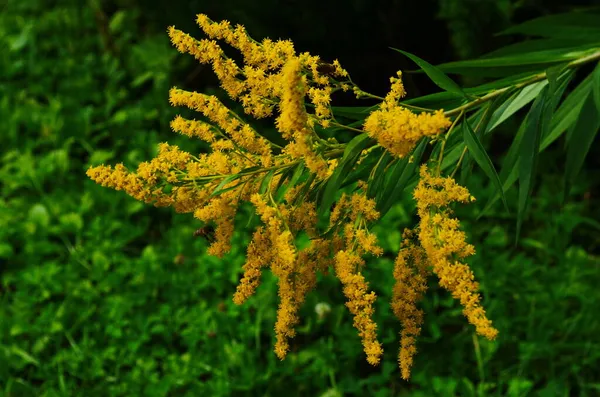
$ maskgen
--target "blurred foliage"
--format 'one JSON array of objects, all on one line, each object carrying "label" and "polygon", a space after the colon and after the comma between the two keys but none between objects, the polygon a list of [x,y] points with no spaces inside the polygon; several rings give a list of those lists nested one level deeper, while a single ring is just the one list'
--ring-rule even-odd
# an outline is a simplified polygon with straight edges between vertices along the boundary
[{"label": "blurred foliage", "polygon": [[[380,298],[376,312],[387,354],[377,369],[366,365],[338,284],[326,275],[317,291],[308,296],[291,355],[280,363],[271,351],[276,304],[275,282],[267,275],[257,294],[246,306],[236,307],[230,300],[238,280],[248,237],[240,232],[233,252],[221,261],[203,254],[206,242],[191,237],[196,226],[186,217],[150,207],[96,185],[83,175],[88,165],[125,159],[127,165],[150,159],[158,142],[168,140],[191,151],[193,143],[169,133],[168,121],[175,111],[167,105],[167,89],[178,82],[210,86],[209,72],[198,68],[171,48],[164,30],[171,23],[191,31],[190,16],[199,11],[245,24],[260,35],[293,37],[301,47],[332,58],[339,56],[347,68],[368,84],[383,87],[396,69],[406,67],[386,45],[413,50],[433,62],[453,59],[451,47],[459,57],[476,55],[487,50],[489,36],[525,9],[540,15],[565,5],[542,7],[535,2],[482,2],[473,10],[474,1],[375,2],[358,0],[339,6],[324,2],[299,1],[221,2],[191,1],[166,8],[161,2],[4,0],[0,8],[0,396],[119,396],[278,395],[469,396],[591,396],[600,394],[597,304],[600,300],[600,228],[598,156],[591,156],[572,190],[576,199],[562,206],[562,158],[552,151],[540,157],[542,176],[521,247],[513,246],[514,217],[493,208],[485,218],[477,219],[479,205],[463,209],[460,215],[478,251],[472,262],[486,300],[489,314],[501,331],[495,344],[475,338],[449,294],[433,287],[425,302],[426,322],[410,384],[400,380],[395,363],[398,325],[388,306],[392,280],[387,276],[400,240],[400,231],[411,222],[412,202],[408,196],[388,213],[378,227],[386,231],[385,255],[370,266],[368,277]],[[496,193],[474,174],[468,185],[481,204]],[[399,40],[419,28],[413,20],[424,21],[421,32],[451,32],[450,40],[432,41],[419,34]],[[507,192],[508,206],[516,207],[516,191]],[[332,14],[336,30],[328,30]],[[395,23],[398,13],[405,25]]]}]

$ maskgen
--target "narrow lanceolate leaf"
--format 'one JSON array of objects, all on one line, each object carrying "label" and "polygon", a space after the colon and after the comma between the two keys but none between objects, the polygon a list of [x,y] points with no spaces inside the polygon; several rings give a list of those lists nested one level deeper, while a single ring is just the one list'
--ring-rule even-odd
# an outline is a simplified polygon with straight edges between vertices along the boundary
[{"label": "narrow lanceolate leaf", "polygon": [[594,98],[595,103],[597,108],[600,112],[600,62],[599,62],[596,67],[592,75],[592,90]]},{"label": "narrow lanceolate leaf", "polygon": [[[519,150],[527,122],[527,118],[521,125],[505,158],[499,177],[502,182],[503,189],[506,193],[518,179],[518,162]],[[555,110],[563,95],[566,88],[574,75],[573,71],[568,71],[558,79],[556,87],[546,103],[542,120],[542,136],[548,136],[547,132],[554,123],[554,119],[558,116],[562,117],[563,112],[559,109],[556,113]],[[488,201],[478,218],[488,212],[500,197],[500,194],[494,194]],[[539,152],[543,151],[552,141],[547,141],[544,139],[540,145]]]},{"label": "narrow lanceolate leaf", "polygon": [[538,54],[533,56],[539,56],[540,53],[552,51],[559,51],[565,53],[580,50],[586,47],[591,48],[593,43],[583,44],[581,40],[571,38],[567,39],[558,39],[554,38],[548,39],[544,38],[542,39],[531,39],[514,43],[492,51],[481,56],[481,58],[500,58],[517,55],[522,55],[528,58],[533,52]]},{"label": "narrow lanceolate leaf", "polygon": [[366,193],[369,198],[373,198],[380,195],[381,189],[385,179],[385,171],[389,163],[393,160],[393,156],[386,150],[380,157],[377,164],[373,170],[372,177],[368,185],[367,191]]},{"label": "narrow lanceolate leaf", "polygon": [[509,28],[500,34],[523,34],[544,37],[562,39],[576,39],[588,41],[600,41],[600,25],[599,21],[600,17],[595,13],[570,12],[568,13],[551,15],[537,18]]},{"label": "narrow lanceolate leaf", "polygon": [[261,182],[261,184],[259,188],[259,193],[262,194],[267,193],[265,192],[270,192],[270,186],[272,179],[274,175],[274,171],[273,170],[266,173]]},{"label": "narrow lanceolate leaf", "polygon": [[549,84],[549,90],[554,93],[558,87],[558,81],[560,76],[561,76],[567,65],[566,63],[562,63],[548,68],[545,73],[546,75],[546,79]]},{"label": "narrow lanceolate leaf", "polygon": [[209,197],[213,197],[223,193],[224,190],[226,185],[227,185],[239,177],[239,174],[233,174],[224,178],[217,186],[213,191]]},{"label": "narrow lanceolate leaf", "polygon": [[324,214],[331,206],[334,202],[338,191],[340,187],[356,163],[363,150],[373,144],[374,140],[365,134],[360,134],[351,140],[346,147],[341,161],[327,181],[322,194],[320,198],[319,215]]},{"label": "narrow lanceolate leaf", "polygon": [[450,78],[443,72],[438,68],[432,65],[426,61],[412,54],[398,49],[392,48],[397,51],[408,57],[420,67],[435,84],[446,91],[454,93],[461,96],[465,96],[466,94],[459,85]]},{"label": "narrow lanceolate leaf", "polygon": [[481,142],[466,119],[463,123],[463,136],[469,152],[473,158],[490,179],[500,194],[506,210],[508,211],[508,207],[500,179],[493,164]]},{"label": "narrow lanceolate leaf", "polygon": [[543,93],[539,96],[534,103],[526,120],[526,124],[523,138],[519,150],[519,185],[518,208],[517,220],[516,241],[519,239],[520,231],[531,196],[533,189],[541,137],[542,133],[542,115],[545,103],[547,87]]},{"label": "narrow lanceolate leaf", "polygon": [[565,170],[565,188],[564,197],[566,198],[573,182],[580,171],[592,143],[600,127],[600,112],[595,102],[594,95],[590,93],[586,99],[578,119],[571,133],[571,138],[568,143]]},{"label": "narrow lanceolate leaf", "polygon": [[523,54],[501,56],[497,57],[483,57],[471,60],[449,62],[439,65],[439,70],[451,73],[456,73],[463,74],[476,71],[478,69],[501,68],[508,68],[513,67],[552,64],[576,59],[594,47],[591,45],[578,45],[580,46],[570,48],[540,51],[534,51]]},{"label": "narrow lanceolate leaf", "polygon": [[[526,128],[525,129],[530,113],[528,113],[519,128],[504,160],[500,172],[499,177],[503,185],[503,191],[506,192],[516,181],[518,177],[518,160],[519,150]],[[477,220],[489,211],[500,197],[500,195],[496,193],[489,199],[484,208],[479,214]]]},{"label": "narrow lanceolate leaf", "polygon": [[583,106],[584,101],[592,88],[592,76],[589,75],[567,96],[553,116],[549,130],[544,134],[541,145],[542,149],[544,149],[557,139],[569,128],[575,123]]},{"label": "narrow lanceolate leaf", "polygon": [[415,172],[419,165],[422,156],[427,146],[428,140],[423,138],[421,141],[413,151],[412,155],[399,160],[391,171],[391,177],[387,184],[381,201],[377,203],[381,217],[383,217],[395,203],[399,200],[411,177],[415,176]]},{"label": "narrow lanceolate leaf", "polygon": [[516,95],[504,103],[494,112],[487,128],[487,132],[492,130],[517,112],[536,98],[544,87],[548,84],[548,81],[544,80],[525,87]]}]

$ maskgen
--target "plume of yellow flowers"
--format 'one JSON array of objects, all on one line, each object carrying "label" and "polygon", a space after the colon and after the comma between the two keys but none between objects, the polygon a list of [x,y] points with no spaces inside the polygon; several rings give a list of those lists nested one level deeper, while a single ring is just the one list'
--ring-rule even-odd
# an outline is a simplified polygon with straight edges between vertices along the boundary
[{"label": "plume of yellow flowers", "polygon": [[[198,112],[198,119],[174,118],[170,126],[173,131],[206,142],[210,151],[195,155],[161,142],[157,157],[130,170],[122,164],[90,167],[86,174],[100,185],[123,191],[138,200],[158,206],[173,206],[177,212],[191,213],[204,224],[215,226],[208,250],[209,255],[223,256],[230,251],[237,210],[243,202],[252,204],[262,224],[255,229],[248,247],[242,277],[232,300],[241,305],[254,294],[264,268],[269,268],[278,279],[279,304],[275,326],[275,353],[281,360],[287,355],[299,320],[299,309],[317,282],[317,274],[332,269],[339,280],[368,362],[374,365],[380,363],[383,348],[377,337],[377,325],[373,319],[376,296],[364,276],[365,256],[383,254],[371,227],[380,217],[374,198],[367,195],[368,185],[360,179],[323,214],[319,215],[319,196],[335,178],[344,178],[376,148],[381,147],[398,158],[407,155],[419,140],[439,134],[451,124],[441,111],[414,113],[398,103],[405,94],[401,73],[391,79],[391,87],[380,107],[368,116],[362,130],[340,124],[335,118],[330,104],[332,92],[353,90],[357,94],[362,93],[337,60],[327,64],[309,53],[298,53],[290,40],[253,40],[242,25],[232,26],[228,21],[214,22],[201,13],[196,19],[207,38],[198,40],[172,26],[167,31],[176,50],[193,55],[200,63],[210,65],[230,99],[238,101],[245,114],[257,119],[272,117],[281,139],[276,143],[264,137],[259,130],[215,96],[173,88],[168,93],[172,106],[184,106]],[[461,260],[474,253],[447,206],[453,201],[466,202],[472,199],[468,192],[451,179],[434,176],[422,167],[420,181],[414,193],[421,222],[415,230],[406,232],[392,272],[396,281],[392,296],[392,310],[401,323],[399,362],[402,376],[408,380],[424,315],[417,305],[427,289],[427,276],[433,271],[441,283],[464,306],[464,314],[479,334],[493,339],[497,332],[486,317],[471,270]],[[317,132],[332,125],[375,139],[355,156],[358,160],[353,169],[333,174],[346,160],[347,143],[339,143],[335,138],[323,139]],[[239,65],[226,55],[218,40],[238,50],[242,54],[243,65]],[[309,237],[309,243],[299,248],[297,242],[300,235]],[[318,222],[329,210],[329,222]]]},{"label": "plume of yellow flowers", "polygon": [[461,260],[475,253],[474,247],[466,242],[465,233],[459,229],[459,220],[452,217],[452,213],[448,205],[453,202],[468,202],[476,200],[469,193],[467,189],[459,185],[451,178],[445,178],[431,174],[424,164],[420,172],[420,180],[414,192],[414,197],[417,202],[417,209],[420,219],[419,228],[419,240],[433,269],[434,273],[438,276],[441,286],[451,292],[453,297],[459,300],[463,308],[463,312],[468,321],[475,326],[477,333],[491,340],[495,338],[498,332],[492,325],[480,303],[479,286],[474,280],[473,271]]},{"label": "plume of yellow flowers", "polygon": [[439,110],[433,113],[425,112],[417,114],[397,103],[406,94],[401,78],[402,74],[398,71],[398,77],[390,77],[391,87],[379,109],[371,113],[365,121],[364,128],[368,135],[376,139],[379,144],[398,157],[403,157],[409,153],[421,138],[438,135],[451,125],[450,119],[444,115],[443,111]]},{"label": "plume of yellow flowers", "polygon": [[420,333],[423,320],[423,312],[417,306],[427,289],[427,277],[430,272],[426,255],[422,247],[414,242],[414,232],[408,229],[403,232],[402,246],[395,261],[393,275],[396,282],[393,289],[391,306],[395,315],[401,322],[403,329],[401,333],[399,361],[402,377],[407,380],[410,378],[410,372],[416,351],[415,342]]},{"label": "plume of yellow flowers", "polygon": [[363,344],[368,363],[375,365],[379,363],[383,350],[376,334],[377,325],[372,318],[374,311],[373,307],[376,297],[375,292],[368,292],[368,284],[360,271],[366,262],[361,258],[365,254],[382,255],[382,250],[377,244],[375,235],[369,232],[367,224],[378,219],[379,215],[375,208],[375,201],[366,197],[363,193],[356,193],[349,197],[344,194],[330,215],[332,227],[336,227],[341,234],[334,260],[334,266],[336,275],[343,285],[343,291],[348,300],[346,304],[349,310],[354,316],[354,325],[358,330]]}]

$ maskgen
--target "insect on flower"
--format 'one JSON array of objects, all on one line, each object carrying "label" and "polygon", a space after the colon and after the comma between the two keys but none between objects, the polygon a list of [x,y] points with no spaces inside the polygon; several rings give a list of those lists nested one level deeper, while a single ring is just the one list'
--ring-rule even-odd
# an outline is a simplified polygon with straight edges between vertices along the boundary
[{"label": "insect on flower", "polygon": [[321,74],[327,76],[333,77],[336,73],[336,69],[335,65],[328,63],[320,61],[317,66],[317,71]]},{"label": "insect on flower", "polygon": [[206,225],[201,228],[197,229],[193,234],[194,237],[200,237],[205,239],[209,242],[213,242],[215,239],[215,231],[214,227],[210,225]]}]

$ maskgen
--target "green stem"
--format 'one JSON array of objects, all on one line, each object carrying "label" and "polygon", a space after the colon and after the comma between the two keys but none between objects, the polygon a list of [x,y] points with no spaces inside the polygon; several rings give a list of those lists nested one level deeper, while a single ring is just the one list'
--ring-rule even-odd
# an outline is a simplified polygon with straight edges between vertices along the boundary
[{"label": "green stem", "polygon": [[[448,111],[444,112],[445,115],[449,117],[460,113],[460,112],[469,110],[483,103],[499,96],[512,89],[519,89],[531,84],[547,79],[547,73],[545,71],[533,75],[520,82],[491,92],[470,102]],[[597,50],[590,54],[572,61],[565,65],[565,69],[572,69],[586,63],[595,61],[600,59],[600,50]]]},{"label": "green stem", "polygon": [[330,126],[331,125],[349,130],[360,133],[364,133],[365,131],[355,128],[351,127],[335,122],[330,122]]},{"label": "green stem", "polygon": [[449,137],[453,131],[458,122],[462,117],[464,115],[464,111],[461,111],[461,112],[458,117],[456,117],[447,133],[444,137],[440,151],[439,158],[438,156],[437,172],[438,177],[441,173],[441,166],[443,158],[444,151],[446,143]]}]

